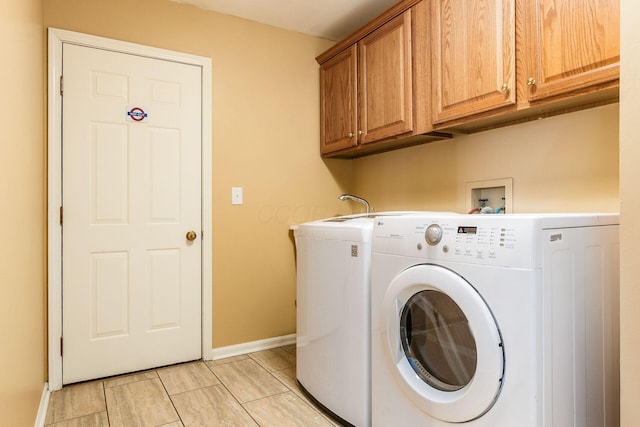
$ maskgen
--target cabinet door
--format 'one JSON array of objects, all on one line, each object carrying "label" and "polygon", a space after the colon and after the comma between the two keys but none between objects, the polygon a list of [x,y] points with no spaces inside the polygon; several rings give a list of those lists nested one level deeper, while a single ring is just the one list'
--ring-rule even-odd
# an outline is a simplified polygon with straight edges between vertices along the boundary
[{"label": "cabinet door", "polygon": [[433,107],[434,123],[439,123],[515,104],[515,13],[514,0],[432,0],[432,45]]},{"label": "cabinet door", "polygon": [[321,153],[323,154],[348,148],[357,145],[357,134],[357,45],[354,45],[322,64],[320,68],[321,116]]},{"label": "cabinet door", "polygon": [[360,143],[363,144],[411,132],[413,128],[412,58],[411,39],[411,9],[403,13],[367,36],[359,42],[360,66],[359,90],[360,94]]},{"label": "cabinet door", "polygon": [[524,0],[527,32],[529,74],[524,76],[522,84],[527,86],[528,99],[532,101],[569,93],[575,91],[618,80],[619,76],[620,47],[619,38],[619,0]]}]

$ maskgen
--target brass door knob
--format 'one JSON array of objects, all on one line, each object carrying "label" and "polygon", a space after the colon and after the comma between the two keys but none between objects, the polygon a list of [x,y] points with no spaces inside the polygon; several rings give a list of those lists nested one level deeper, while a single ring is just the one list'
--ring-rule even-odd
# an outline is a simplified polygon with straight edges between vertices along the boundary
[{"label": "brass door knob", "polygon": [[501,87],[501,91],[504,93],[508,92],[509,91],[509,87],[507,83],[504,83]]},{"label": "brass door knob", "polygon": [[529,86],[533,86],[536,85],[537,81],[532,77],[530,77],[527,81],[527,85]]},{"label": "brass door knob", "polygon": [[197,234],[195,231],[191,230],[186,233],[186,239],[189,241],[193,241],[197,238]]}]

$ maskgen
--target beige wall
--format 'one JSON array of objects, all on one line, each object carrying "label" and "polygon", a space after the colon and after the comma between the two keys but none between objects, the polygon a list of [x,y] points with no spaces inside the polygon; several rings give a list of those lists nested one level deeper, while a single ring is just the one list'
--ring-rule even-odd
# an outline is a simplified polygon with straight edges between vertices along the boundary
[{"label": "beige wall", "polygon": [[640,270],[640,178],[640,138],[638,134],[638,114],[640,110],[640,30],[636,19],[640,14],[640,4],[635,0],[621,0],[621,59],[620,146],[620,166],[621,232],[621,421],[622,427],[632,427],[638,425],[640,418],[640,335],[640,288],[639,284]]},{"label": "beige wall", "polygon": [[0,423],[9,426],[30,426],[34,423],[45,378],[45,361],[46,356],[44,336],[45,219],[44,160],[45,147],[43,134],[44,106],[43,69],[44,60],[41,4],[40,0],[0,0],[0,37],[3,57],[0,69],[0,80],[3,84],[0,112],[0,194],[3,198],[0,214],[0,326]]},{"label": "beige wall", "polygon": [[453,139],[355,160],[355,179],[354,192],[370,201],[377,210],[414,209],[466,211],[466,182],[488,180],[509,177],[513,178],[513,212],[575,212],[598,211],[619,212],[618,181],[618,103],[597,108],[469,135],[458,135]]},{"label": "beige wall", "polygon": [[[319,156],[319,118],[318,67],[314,57],[333,44],[328,41],[243,20],[164,0],[43,0],[45,26],[49,26],[195,54],[212,58],[213,122],[213,338],[214,348],[295,333],[295,279],[294,246],[289,233],[289,225],[347,210],[347,206],[336,199],[351,184],[351,164],[343,161],[323,162]],[[242,186],[244,190],[244,206],[231,206],[231,186]]]},{"label": "beige wall", "polygon": [[354,163],[354,193],[368,200],[376,211],[403,210],[454,210],[456,203],[457,144],[452,140],[445,140],[409,148],[356,159]]},{"label": "beige wall", "polygon": [[[464,211],[464,182],[507,176],[514,177],[514,203],[517,211],[618,210],[616,146],[618,113],[615,105],[505,128],[350,161],[320,159],[318,155],[318,69],[313,57],[330,46],[329,42],[161,0],[44,0],[44,16],[40,0],[1,1],[0,28],[3,46],[2,81],[7,82],[0,124],[0,184],[5,208],[0,211],[2,242],[0,246],[0,305],[1,341],[6,344],[0,354],[0,413],[9,425],[32,425],[45,376],[44,281],[45,206],[43,120],[44,27],[51,26],[211,57],[213,62],[214,344],[215,348],[295,332],[295,283],[294,250],[288,229],[291,224],[361,209],[337,200],[338,193],[352,191],[369,199],[377,210],[422,209]],[[640,107],[640,86],[636,77],[640,71],[640,32],[631,17],[640,15],[640,8],[634,0],[622,0],[623,88],[620,117],[620,199],[622,203],[622,426],[632,427],[640,417],[640,379],[640,315],[635,306],[640,300],[636,277],[640,274],[636,241],[640,240],[640,199],[638,195],[640,145],[634,127]],[[230,206],[230,186],[244,186],[245,205]]]}]

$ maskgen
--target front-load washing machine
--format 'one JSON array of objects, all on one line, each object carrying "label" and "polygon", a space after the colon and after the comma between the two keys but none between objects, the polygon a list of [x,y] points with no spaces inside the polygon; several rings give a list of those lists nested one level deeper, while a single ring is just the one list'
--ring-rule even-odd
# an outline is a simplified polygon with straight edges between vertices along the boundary
[{"label": "front-load washing machine", "polygon": [[372,425],[376,427],[448,427],[456,425],[471,427],[614,427],[619,425],[618,308],[618,214],[565,214],[561,215],[477,215],[469,216],[428,215],[377,218],[373,230],[371,282]]}]

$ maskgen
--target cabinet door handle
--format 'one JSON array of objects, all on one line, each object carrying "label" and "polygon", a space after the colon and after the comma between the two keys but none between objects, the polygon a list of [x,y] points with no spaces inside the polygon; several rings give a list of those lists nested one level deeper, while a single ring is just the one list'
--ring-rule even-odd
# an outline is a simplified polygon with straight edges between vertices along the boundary
[{"label": "cabinet door handle", "polygon": [[358,135],[361,135],[359,136],[363,135],[364,132],[361,130],[359,130],[358,133]]},{"label": "cabinet door handle", "polygon": [[504,93],[508,92],[510,89],[507,83],[504,83],[501,87],[500,91],[501,90]]},{"label": "cabinet door handle", "polygon": [[536,85],[537,81],[532,77],[530,77],[527,81],[527,85],[529,86],[533,86]]},{"label": "cabinet door handle", "polygon": [[355,136],[356,135],[352,132],[351,131],[348,135],[350,139],[351,138]]}]

